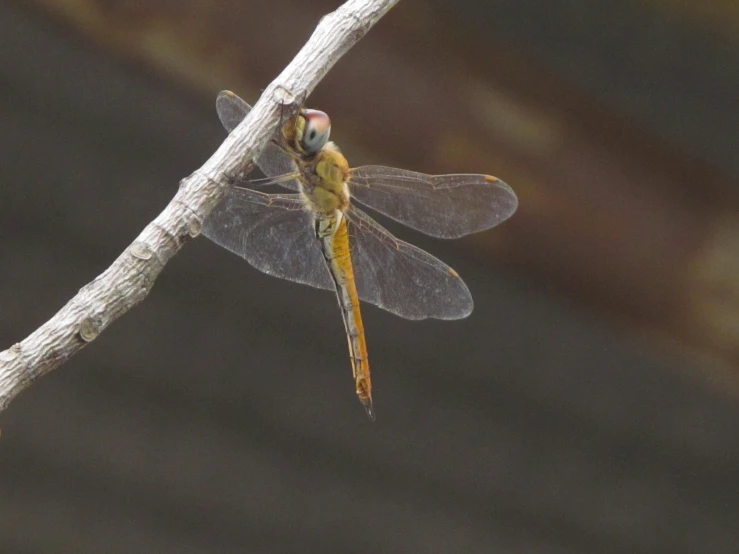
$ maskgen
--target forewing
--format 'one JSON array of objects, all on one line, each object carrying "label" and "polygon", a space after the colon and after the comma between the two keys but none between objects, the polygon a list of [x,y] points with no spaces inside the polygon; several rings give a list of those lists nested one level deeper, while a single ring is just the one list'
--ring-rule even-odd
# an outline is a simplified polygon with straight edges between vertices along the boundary
[{"label": "forewing", "polygon": [[[251,106],[233,92],[227,91],[221,91],[218,96],[216,102],[217,113],[225,129],[230,133],[246,116],[251,110]],[[256,162],[259,168],[269,177],[276,177],[297,172],[297,167],[291,157],[286,154],[273,140],[269,142]],[[283,187],[295,191],[300,189],[295,179],[279,183]]]},{"label": "forewing", "polygon": [[357,287],[360,299],[407,319],[416,320],[428,318],[449,319],[459,319],[468,316],[472,311],[473,303],[469,290],[457,273],[443,262],[426,252],[395,237],[358,208],[352,206],[348,212],[352,257]]},{"label": "forewing", "polygon": [[351,170],[349,185],[351,195],[358,201],[382,214],[423,233],[440,238],[455,238],[488,229],[508,219],[516,210],[518,203],[517,198],[510,186],[495,177],[477,174],[430,175],[399,169],[381,166],[364,166]]},{"label": "forewing", "polygon": [[229,196],[214,209],[204,223],[203,234],[217,244],[240,256],[262,272],[281,278],[323,289],[334,290],[334,284],[326,268],[319,242],[315,236],[312,216],[304,211],[298,194],[268,194],[233,186]]},{"label": "forewing", "polygon": [[235,129],[251,110],[251,106],[237,95],[230,91],[223,91],[218,94],[216,101],[216,107],[219,118],[224,127],[229,133]]}]

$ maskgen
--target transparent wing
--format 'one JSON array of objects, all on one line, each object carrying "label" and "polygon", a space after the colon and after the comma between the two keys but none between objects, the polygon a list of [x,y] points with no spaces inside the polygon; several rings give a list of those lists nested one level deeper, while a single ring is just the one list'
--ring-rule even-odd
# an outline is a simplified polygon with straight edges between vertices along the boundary
[{"label": "transparent wing", "polygon": [[216,101],[216,107],[219,118],[223,126],[229,133],[235,129],[251,110],[251,106],[233,92],[229,91],[221,91],[218,95]]},{"label": "transparent wing", "polygon": [[360,299],[405,318],[415,320],[428,318],[449,319],[460,319],[469,315],[473,307],[473,302],[468,288],[456,272],[443,262],[424,251],[398,239],[356,207],[351,207],[348,213],[352,246],[352,257],[358,291]]},{"label": "transparent wing", "polygon": [[[219,118],[226,130],[230,133],[246,116],[251,110],[251,106],[233,92],[227,91],[221,91],[218,96],[216,102],[216,107]],[[281,150],[273,140],[265,148],[256,162],[259,168],[269,177],[276,177],[287,174],[295,173],[298,169],[291,157]],[[279,183],[283,187],[295,191],[300,189],[295,179]]]},{"label": "transparent wing", "polygon": [[365,166],[352,169],[349,184],[351,195],[361,203],[394,220],[431,236],[442,238],[455,238],[488,229],[504,221],[514,213],[518,204],[517,198],[510,186],[494,177],[476,174],[458,174],[433,176],[405,170],[380,166]]},{"label": "transparent wing", "polygon": [[[348,213],[352,243],[352,256],[360,299],[407,319],[422,319],[426,318],[455,319],[466,317],[472,311],[473,303],[468,289],[456,272],[438,259],[418,248],[399,240],[357,208],[352,207]],[[334,290],[335,286],[325,265],[319,241],[315,238],[312,215],[305,212],[298,194],[271,195],[235,186],[229,196],[213,210],[204,223],[203,234],[217,244],[242,257],[258,270],[273,276],[327,290]]]},{"label": "transparent wing", "polygon": [[239,187],[233,187],[230,195],[214,209],[204,223],[203,234],[217,244],[242,257],[258,270],[273,276],[323,289],[334,290],[334,284],[325,265],[319,242],[315,236],[312,216],[303,210],[303,205],[297,194],[267,194]]}]

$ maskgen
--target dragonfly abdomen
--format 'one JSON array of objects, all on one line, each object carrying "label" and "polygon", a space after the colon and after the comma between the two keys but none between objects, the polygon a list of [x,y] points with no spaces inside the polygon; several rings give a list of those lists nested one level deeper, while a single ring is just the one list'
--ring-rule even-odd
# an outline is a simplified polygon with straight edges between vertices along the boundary
[{"label": "dragonfly abdomen", "polygon": [[321,242],[324,258],[335,285],[337,297],[342,314],[346,332],[357,395],[371,420],[375,418],[372,403],[370,370],[363,324],[351,255],[348,221],[340,211],[338,214],[330,217],[317,217],[316,222],[316,233]]}]

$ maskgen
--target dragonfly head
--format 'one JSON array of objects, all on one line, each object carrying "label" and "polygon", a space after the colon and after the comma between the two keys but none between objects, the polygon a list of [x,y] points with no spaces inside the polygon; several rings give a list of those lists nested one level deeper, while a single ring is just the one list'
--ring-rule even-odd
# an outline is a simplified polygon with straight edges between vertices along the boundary
[{"label": "dragonfly head", "polygon": [[308,109],[303,109],[296,119],[294,140],[296,146],[305,154],[311,156],[319,152],[327,143],[330,135],[331,125],[329,116],[323,111]]}]

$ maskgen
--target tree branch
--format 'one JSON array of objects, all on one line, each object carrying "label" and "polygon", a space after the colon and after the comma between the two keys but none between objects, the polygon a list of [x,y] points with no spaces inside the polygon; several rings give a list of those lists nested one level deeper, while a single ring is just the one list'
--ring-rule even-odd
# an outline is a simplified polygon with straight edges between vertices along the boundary
[{"label": "tree branch", "polygon": [[21,342],[0,353],[0,411],[6,408],[16,395],[36,379],[59,366],[94,339],[114,321],[144,299],[152,288],[157,277],[166,264],[190,238],[197,236],[207,215],[226,195],[232,176],[242,175],[270,140],[285,111],[301,104],[329,70],[398,0],[348,0],[342,7],[323,18],[309,40],[283,72],[269,85],[247,117],[228,137],[214,154],[200,169],[181,181],[177,194],[164,210],[113,263],[107,270],[86,286],[46,323]]}]

